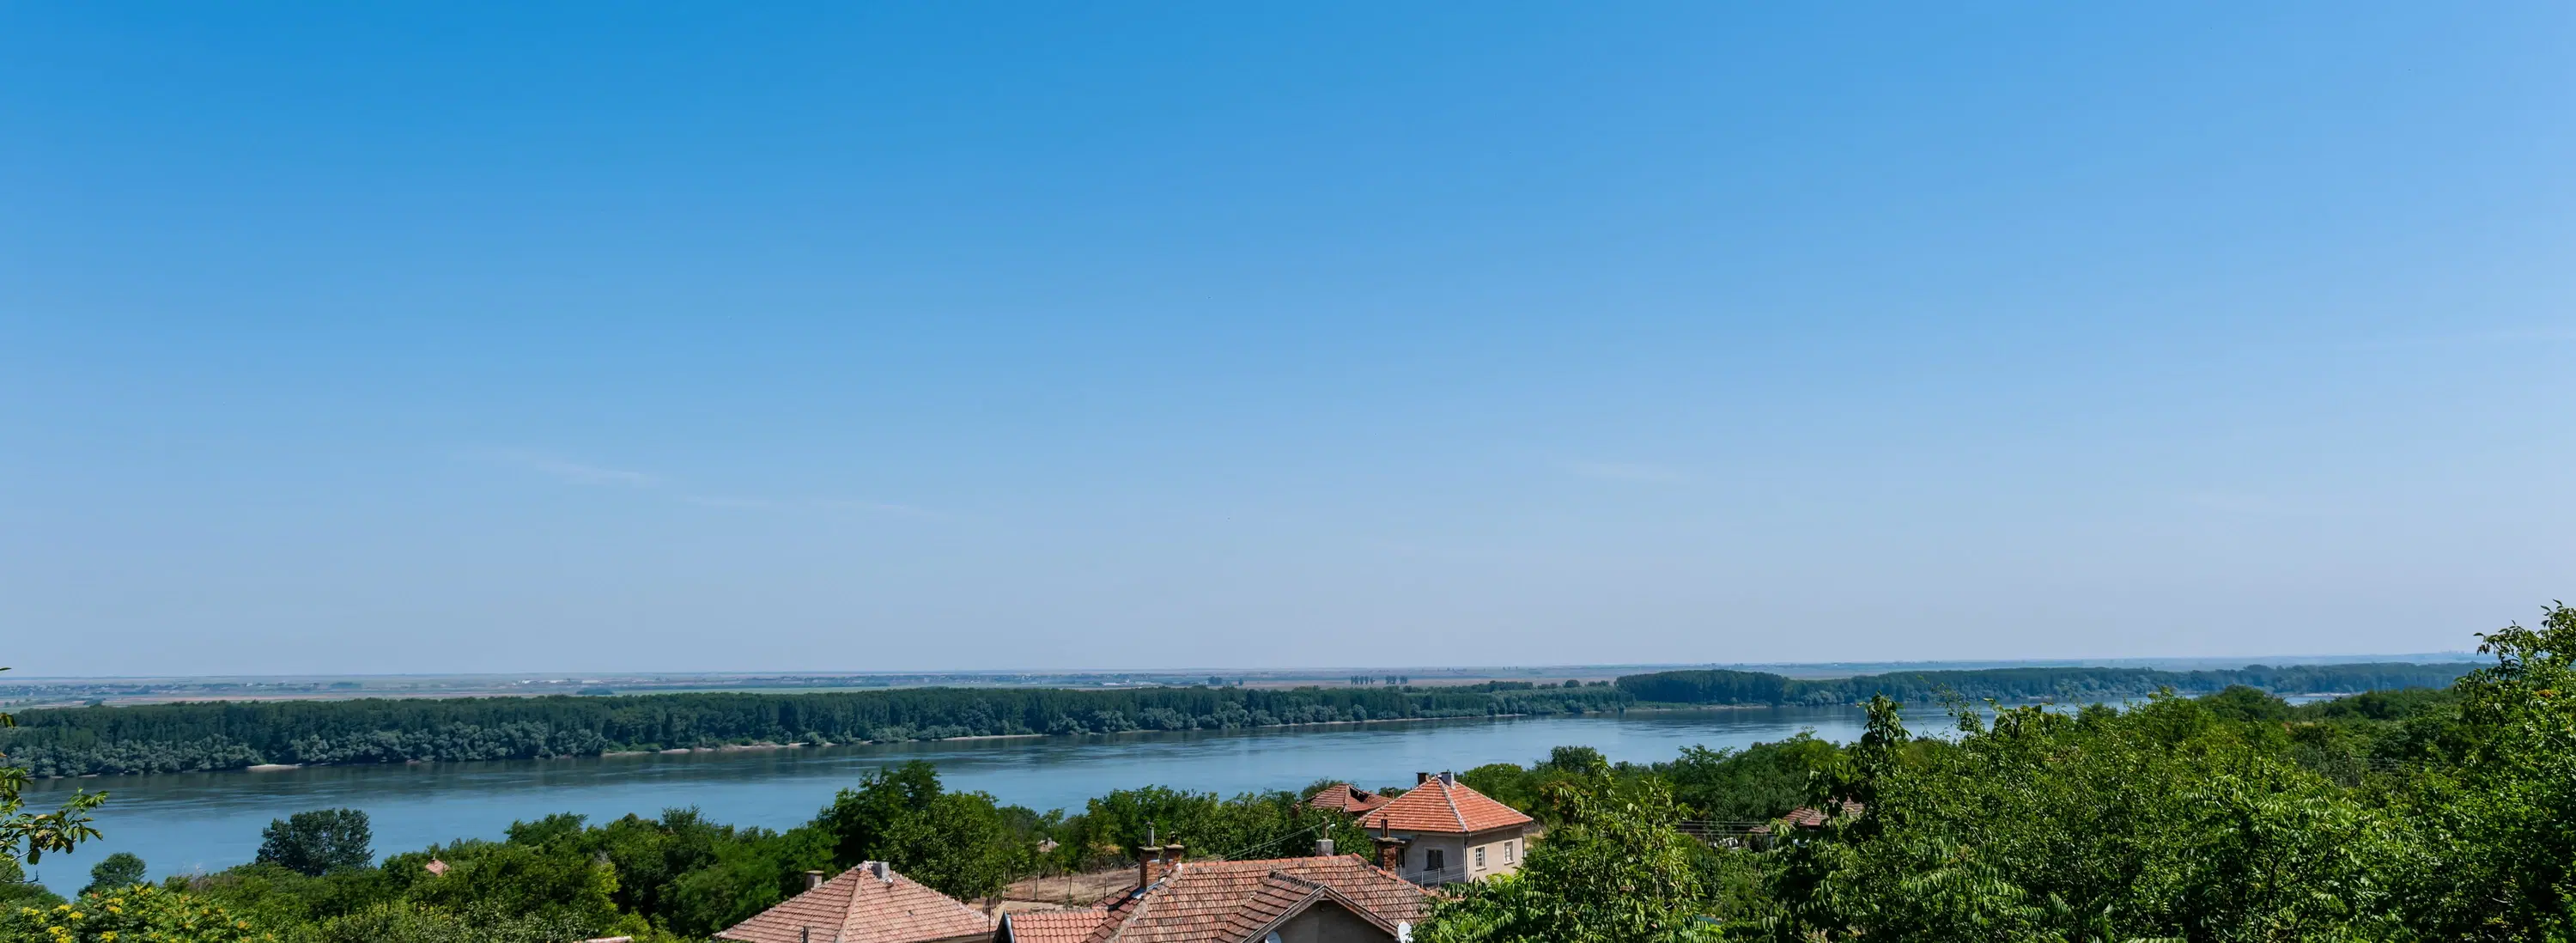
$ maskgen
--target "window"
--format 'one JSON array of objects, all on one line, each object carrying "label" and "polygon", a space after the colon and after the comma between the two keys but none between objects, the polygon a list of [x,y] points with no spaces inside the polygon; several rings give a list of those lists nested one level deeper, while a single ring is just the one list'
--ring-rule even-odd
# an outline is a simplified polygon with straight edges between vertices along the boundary
[{"label": "window", "polygon": [[1509,863],[1516,860],[1515,842],[1508,840],[1503,843],[1503,853],[1505,862]]},{"label": "window", "polygon": [[1473,854],[1474,864],[1476,868],[1481,869],[1486,867],[1486,848],[1480,846],[1475,849]]},{"label": "window", "polygon": [[1437,872],[1445,870],[1445,852],[1441,849],[1427,849],[1425,853],[1425,872]]}]

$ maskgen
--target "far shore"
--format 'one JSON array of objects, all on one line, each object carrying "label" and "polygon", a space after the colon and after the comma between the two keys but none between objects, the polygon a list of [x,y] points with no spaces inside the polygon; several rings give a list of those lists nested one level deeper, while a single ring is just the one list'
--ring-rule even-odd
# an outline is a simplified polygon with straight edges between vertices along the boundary
[{"label": "far shore", "polygon": [[[285,764],[269,763],[215,770],[184,771],[189,773],[280,772],[310,768],[421,765],[438,762],[509,762],[536,759],[567,760],[618,757],[783,750],[815,747],[886,746],[907,743],[1040,739],[1055,737],[1103,737],[1134,733],[1186,733],[1199,731],[1139,730],[1110,733],[1061,734],[1028,733],[966,736],[883,741],[875,740],[819,743],[807,742],[763,742],[649,750],[623,750],[494,761],[445,761],[413,760],[385,763],[326,764]],[[1703,705],[1657,703],[1627,706],[1616,711],[1596,711],[1581,715],[1502,714],[1460,717],[1404,717],[1361,720],[1288,723],[1239,728],[1235,731],[1285,730],[1387,724],[1489,721],[1536,717],[1687,713],[1762,709],[1851,707],[1856,705],[1711,704]],[[69,776],[30,777],[39,780],[165,775],[153,773],[92,773]],[[2011,702],[2008,706],[2061,703],[2053,700]],[[2302,694],[2300,698],[2330,698],[2349,694]]]},{"label": "far shore", "polygon": [[[190,770],[183,773],[278,772],[310,768],[421,765],[436,762],[511,762],[540,759],[558,760],[779,750],[815,747],[882,746],[909,743],[1033,739],[1056,737],[1101,737],[1132,733],[1186,733],[1199,731],[1139,730],[1110,733],[1058,734],[1033,733],[965,736],[886,741],[873,740],[826,743],[796,742],[785,743],[763,742],[654,750],[623,750],[494,761],[441,761],[411,760],[383,763],[323,764],[263,764],[215,770]],[[1563,715],[1515,714],[1457,717],[1376,718],[1365,720],[1288,723],[1235,729],[1239,731],[1279,730],[1402,723],[1489,721]],[[1659,705],[1588,713],[1582,716],[1767,708],[1778,705]],[[74,776],[30,777],[38,780],[165,775],[157,773],[93,773]]]}]

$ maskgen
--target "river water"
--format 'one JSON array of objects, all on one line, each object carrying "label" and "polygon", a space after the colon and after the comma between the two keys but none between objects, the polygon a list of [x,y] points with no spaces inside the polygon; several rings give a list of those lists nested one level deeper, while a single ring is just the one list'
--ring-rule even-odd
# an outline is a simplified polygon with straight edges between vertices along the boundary
[{"label": "river water", "polygon": [[1631,715],[1329,725],[1234,732],[1196,732],[973,740],[805,749],[642,755],[531,761],[362,766],[41,781],[31,784],[30,808],[50,808],[73,788],[105,789],[111,800],[95,817],[105,838],[29,869],[53,890],[68,893],[86,884],[89,867],[107,854],[126,850],[144,858],[154,876],[222,869],[252,859],[266,823],[300,810],[346,806],[369,813],[379,855],[467,837],[497,838],[509,823],[567,811],[602,819],[694,805],[715,821],[783,828],[805,822],[839,790],[877,767],[918,759],[936,764],[949,788],[989,792],[1006,804],[1080,811],[1086,799],[1116,789],[1152,785],[1223,794],[1299,787],[1324,776],[1369,785],[1409,784],[1417,771],[1463,770],[1491,762],[1529,763],[1557,745],[1589,745],[1616,761],[1666,761],[1687,745],[1734,747],[1785,738],[1805,729],[1836,742],[1856,738],[1863,719],[1857,708],[1754,708]]}]

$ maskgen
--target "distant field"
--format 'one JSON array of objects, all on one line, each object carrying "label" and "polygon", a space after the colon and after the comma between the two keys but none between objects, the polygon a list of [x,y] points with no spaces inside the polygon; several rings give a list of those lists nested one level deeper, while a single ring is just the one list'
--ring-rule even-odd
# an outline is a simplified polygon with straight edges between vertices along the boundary
[{"label": "distant field", "polygon": [[1813,680],[1911,672],[2038,668],[2138,668],[2172,671],[2235,668],[2254,663],[2275,666],[2343,664],[2369,662],[2435,664],[2474,661],[2475,655],[2454,652],[2387,656],[2291,656],[2243,659],[2211,658],[1754,664],[1650,664],[1469,667],[1138,670],[1046,672],[559,673],[499,675],[339,675],[109,678],[0,676],[0,705],[23,707],[148,704],[193,701],[285,701],[724,692],[825,693],[927,688],[1039,688],[1089,690],[1206,685],[1278,690],[1300,688],[1449,687],[1501,682],[1609,681],[1631,675],[1678,670],[1737,670]]}]

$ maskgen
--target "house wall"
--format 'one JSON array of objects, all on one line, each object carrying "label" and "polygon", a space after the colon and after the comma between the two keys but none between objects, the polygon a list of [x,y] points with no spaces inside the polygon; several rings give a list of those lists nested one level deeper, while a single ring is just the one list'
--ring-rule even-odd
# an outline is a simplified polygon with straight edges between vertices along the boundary
[{"label": "house wall", "polygon": [[[1528,852],[1525,828],[1515,827],[1471,835],[1435,833],[1397,833],[1409,839],[1402,873],[1409,877],[1428,870],[1428,851],[1438,848],[1443,854],[1446,869],[1461,870],[1467,879],[1480,879],[1516,871]],[[1477,863],[1475,855],[1481,848],[1486,858],[1481,866]]]},{"label": "house wall", "polygon": [[1394,939],[1392,935],[1343,908],[1327,902],[1317,904],[1284,922],[1276,931],[1282,943],[1388,943]]}]

